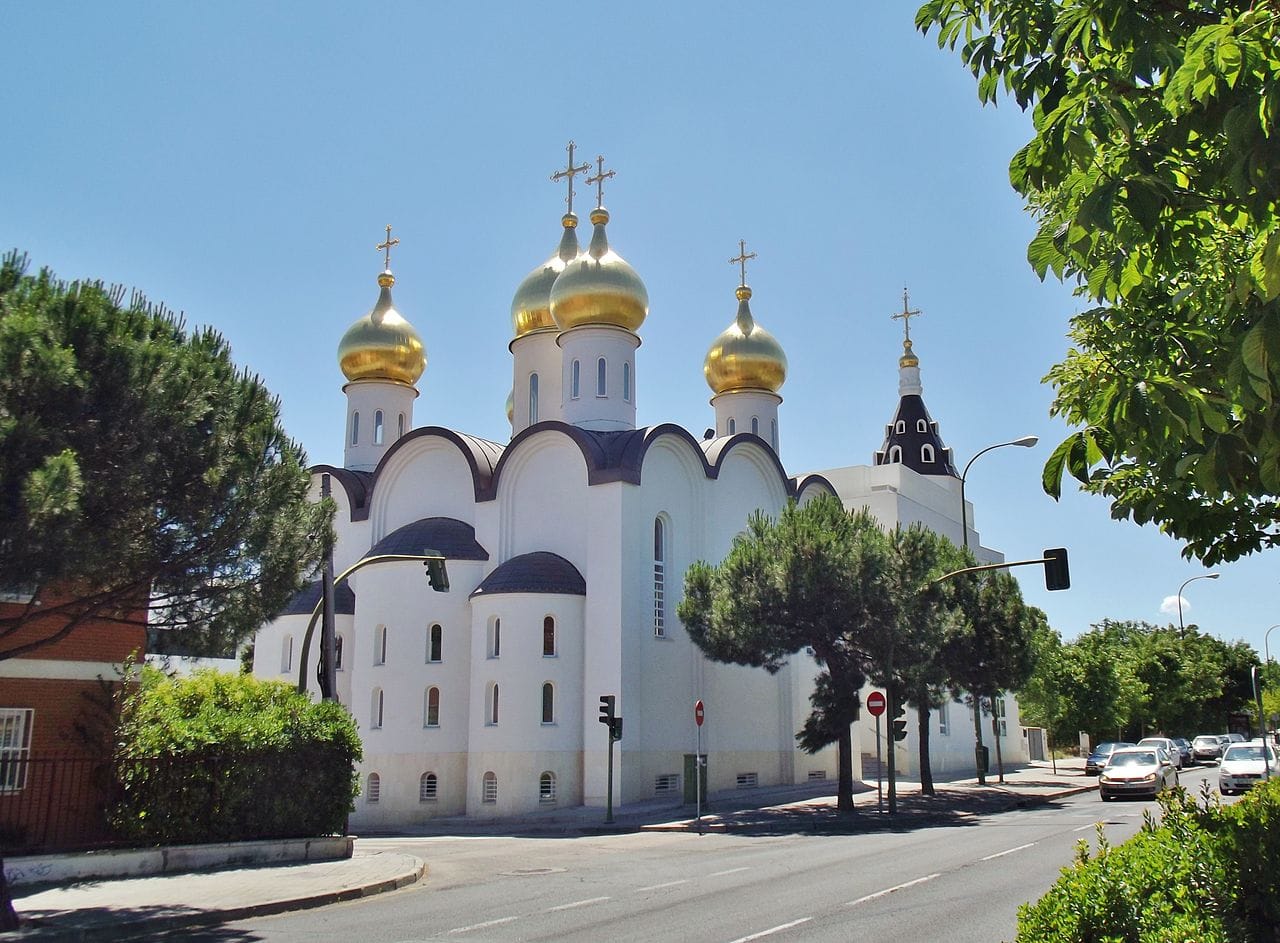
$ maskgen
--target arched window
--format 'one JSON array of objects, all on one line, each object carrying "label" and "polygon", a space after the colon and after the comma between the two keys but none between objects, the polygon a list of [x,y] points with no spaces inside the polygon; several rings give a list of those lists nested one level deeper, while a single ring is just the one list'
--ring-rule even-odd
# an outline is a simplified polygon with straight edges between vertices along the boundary
[{"label": "arched window", "polygon": [[922,418],[917,420],[917,431],[925,434],[928,430],[927,421]]},{"label": "arched window", "polygon": [[420,778],[420,785],[419,802],[433,802],[437,800],[438,794],[438,778],[436,774],[432,772],[424,772]]},{"label": "arched window", "polygon": [[624,401],[631,402],[632,394],[631,366],[629,362],[623,362],[623,391]]},{"label": "arched window", "polygon": [[529,379],[529,424],[532,425],[538,423],[538,416],[539,408],[538,404],[539,386],[539,378],[537,373],[532,373]]},{"label": "arched window", "polygon": [[755,435],[759,435],[759,421],[758,417],[753,416],[751,420],[751,432]]},{"label": "arched window", "polygon": [[571,382],[570,386],[571,392],[570,394],[572,399],[578,399],[580,396],[580,362],[576,359],[571,362]]},{"label": "arched window", "polygon": [[734,418],[729,418],[728,421],[727,430],[729,435],[732,435],[736,433],[736,422]]},{"label": "arched window", "polygon": [[778,439],[777,420],[773,419],[771,422],[771,434],[770,443],[774,451],[777,452],[778,448]]},{"label": "arched window", "polygon": [[599,398],[607,395],[607,371],[605,358],[602,357],[597,360],[597,373],[596,394]]},{"label": "arched window", "polygon": [[556,654],[556,646],[555,623],[554,618],[550,616],[545,616],[543,624],[543,636],[542,653],[544,657],[554,657]]},{"label": "arched window", "polygon": [[496,658],[500,657],[501,640],[501,625],[500,618],[495,617],[489,622],[487,642],[487,657],[492,658]]},{"label": "arched window", "polygon": [[335,671],[343,671],[343,659],[344,637],[340,634],[335,637]]},{"label": "arched window", "polygon": [[424,727],[438,727],[440,722],[439,720],[440,706],[440,691],[438,687],[432,686],[427,689],[425,697],[424,722]]},{"label": "arched window", "polygon": [[374,445],[382,445],[384,441],[384,418],[382,410],[376,410],[374,420]]},{"label": "arched window", "polygon": [[352,419],[350,437],[350,442],[353,446],[358,444],[359,438],[359,412],[357,411],[352,413]]},{"label": "arched window", "polygon": [[498,786],[496,774],[490,770],[484,773],[482,781],[482,801],[486,803],[496,803],[498,794]]},{"label": "arched window", "polygon": [[442,661],[442,626],[437,623],[430,625],[428,636],[426,659],[428,663],[438,663]]},{"label": "arched window", "polygon": [[495,682],[491,683],[486,693],[486,725],[497,725],[499,714],[499,685]]},{"label": "arched window", "polygon": [[556,795],[556,778],[554,773],[550,771],[545,771],[540,775],[539,786],[540,802],[551,802],[555,801]]},{"label": "arched window", "polygon": [[386,663],[388,642],[388,628],[384,625],[379,625],[375,628],[374,637],[374,665],[382,665]]},{"label": "arched window", "polygon": [[901,434],[905,433],[906,429],[906,425],[904,420],[897,420],[895,429],[896,433]]},{"label": "arched window", "polygon": [[281,666],[281,673],[289,673],[292,669],[293,636],[291,635],[285,635],[282,641]]},{"label": "arched window", "polygon": [[366,798],[368,803],[377,803],[380,799],[380,777],[378,773],[369,773],[367,780]]},{"label": "arched window", "polygon": [[888,459],[889,463],[900,463],[902,460],[902,452],[900,446],[895,445],[890,448]]},{"label": "arched window", "polygon": [[403,412],[398,415],[397,430],[397,439],[403,437],[405,430],[405,416]]},{"label": "arched window", "polygon": [[371,718],[370,723],[371,729],[378,729],[382,728],[384,719],[384,694],[382,688],[376,687],[372,690],[371,699]]},{"label": "arched window", "polygon": [[541,724],[550,724],[554,723],[554,685],[550,682],[545,682],[542,687],[542,703]]},{"label": "arched window", "polygon": [[925,444],[921,446],[921,460],[925,463],[933,463],[935,459],[934,447],[930,444]]},{"label": "arched window", "polygon": [[655,637],[665,637],[665,562],[666,530],[662,517],[657,517],[654,524],[653,589],[653,629]]}]

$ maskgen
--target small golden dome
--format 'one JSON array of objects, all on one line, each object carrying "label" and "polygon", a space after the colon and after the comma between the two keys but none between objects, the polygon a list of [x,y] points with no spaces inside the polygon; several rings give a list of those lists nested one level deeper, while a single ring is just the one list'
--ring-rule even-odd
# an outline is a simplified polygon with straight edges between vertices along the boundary
[{"label": "small golden dome", "polygon": [[380,296],[373,309],[350,326],[339,344],[338,357],[341,369],[349,381],[372,379],[395,381],[411,386],[422,376],[427,358],[421,338],[413,327],[395,308],[390,291],[396,279],[387,269],[379,275]]},{"label": "small golden dome", "polygon": [[550,293],[550,313],[560,331],[587,325],[614,326],[633,332],[638,330],[649,312],[647,291],[641,279],[631,266],[609,247],[606,232],[609,213],[599,205],[590,213],[594,231],[589,248],[566,265],[563,272],[556,278]]},{"label": "small golden dome", "polygon": [[505,405],[505,413],[509,424],[514,424],[514,389],[509,392]]},{"label": "small golden dome", "polygon": [[771,334],[756,324],[749,309],[749,300],[753,293],[747,285],[741,285],[736,292],[739,303],[738,312],[734,322],[716,338],[706,356],[704,363],[704,374],[709,385],[715,394],[743,390],[762,390],[776,394],[786,380],[787,362],[783,348]]},{"label": "small golden dome", "polygon": [[904,352],[899,361],[900,367],[917,367],[920,363],[913,350],[913,343],[909,338],[904,341]]},{"label": "small golden dome", "polygon": [[573,213],[567,213],[561,218],[564,231],[557,251],[543,264],[529,273],[519,286],[513,298],[511,306],[511,317],[515,338],[538,331],[555,330],[557,325],[551,315],[550,306],[551,289],[557,278],[569,262],[578,256],[580,251],[576,230],[578,219]]}]

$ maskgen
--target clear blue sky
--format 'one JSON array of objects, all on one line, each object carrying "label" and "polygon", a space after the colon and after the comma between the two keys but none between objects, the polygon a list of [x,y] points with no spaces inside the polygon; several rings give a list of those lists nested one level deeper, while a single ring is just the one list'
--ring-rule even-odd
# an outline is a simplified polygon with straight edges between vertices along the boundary
[{"label": "clear blue sky", "polygon": [[[791,473],[869,461],[896,406],[902,286],[925,315],[912,323],[928,404],[960,466],[983,446],[1032,433],[1043,439],[1038,449],[999,449],[974,464],[968,487],[984,542],[1019,560],[1056,545],[1070,548],[1074,588],[1048,595],[1036,570],[1021,571],[1026,594],[1068,639],[1104,618],[1177,622],[1160,608],[1186,578],[1207,572],[1155,529],[1111,521],[1106,501],[1072,493],[1056,504],[1040,490],[1040,466],[1068,429],[1047,415],[1052,392],[1039,381],[1066,350],[1066,321],[1081,305],[1063,285],[1039,282],[1024,260],[1032,225],[1007,182],[1008,159],[1029,136],[1029,119],[1010,104],[982,109],[960,60],[913,30],[914,4],[644,3],[640,4],[406,3],[9,3],[0,69],[6,94],[0,247],[20,247],[64,277],[95,277],[132,286],[226,335],[239,363],[261,374],[282,402],[285,425],[314,462],[341,463],[344,402],[335,351],[343,331],[374,302],[384,225],[394,225],[397,304],[422,333],[430,357],[414,419],[505,441],[504,403],[511,384],[509,303],[518,282],[557,245],[564,188],[549,181],[572,137],[587,159],[602,153],[617,175],[606,188],[611,243],[645,279],[652,303],[636,365],[640,423],[675,421],[698,433],[713,421],[700,365],[709,343],[734,317],[738,239],[759,255],[748,270],[754,315],[784,344],[791,366],[780,414],[783,462]],[[1221,567],[1221,579],[1188,587],[1185,618],[1226,639],[1244,638],[1262,652],[1264,630],[1280,620],[1273,560],[1262,555]]]}]

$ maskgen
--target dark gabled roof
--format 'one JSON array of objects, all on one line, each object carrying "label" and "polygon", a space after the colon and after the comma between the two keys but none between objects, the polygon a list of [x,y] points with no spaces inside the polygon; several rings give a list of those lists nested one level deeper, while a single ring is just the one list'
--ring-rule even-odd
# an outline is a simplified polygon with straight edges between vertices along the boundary
[{"label": "dark gabled roof", "polygon": [[586,595],[585,580],[575,566],[563,557],[550,552],[540,551],[519,555],[503,563],[487,576],[470,596],[521,593],[543,593],[567,595]]},{"label": "dark gabled roof", "polygon": [[366,557],[388,554],[420,554],[427,550],[434,551],[452,560],[464,560],[487,561],[490,554],[476,542],[474,527],[464,522],[447,517],[433,517],[423,519],[404,525],[382,538],[371,548]]},{"label": "dark gabled roof", "polygon": [[[306,585],[289,601],[281,615],[310,615],[321,598],[323,584],[318,580]],[[355,595],[345,581],[335,586],[335,606],[336,614],[343,615],[355,614]]]},{"label": "dark gabled roof", "polygon": [[[922,475],[959,477],[953,463],[951,450],[942,443],[937,423],[931,418],[922,398],[919,394],[904,394],[901,398],[893,420],[886,428],[886,435],[883,445],[875,454],[875,465],[901,464]],[[925,462],[922,448],[927,445],[931,447],[934,457],[933,462]],[[894,446],[900,449],[901,457],[898,462],[890,462]],[[920,431],[922,421],[925,429]]]}]

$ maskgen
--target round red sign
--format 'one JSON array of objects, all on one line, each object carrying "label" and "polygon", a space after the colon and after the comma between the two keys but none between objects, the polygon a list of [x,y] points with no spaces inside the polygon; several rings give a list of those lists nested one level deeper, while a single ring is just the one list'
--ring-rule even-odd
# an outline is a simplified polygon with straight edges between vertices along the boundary
[{"label": "round red sign", "polygon": [[873,691],[868,694],[866,701],[866,706],[869,713],[873,716],[879,717],[885,711],[886,705],[885,695],[881,692],[877,691]]},{"label": "round red sign", "polygon": [[695,722],[698,726],[702,726],[704,721],[704,706],[703,701],[699,699],[695,702],[694,713]]}]

